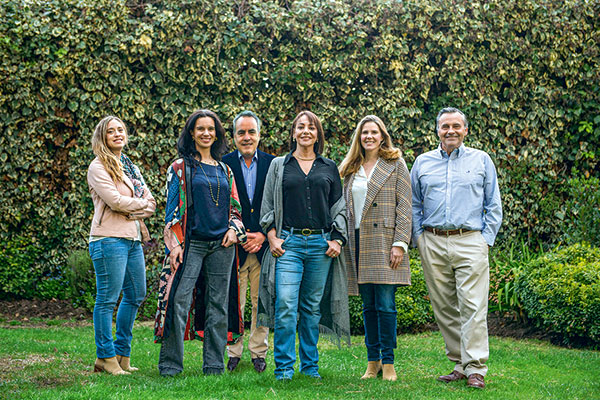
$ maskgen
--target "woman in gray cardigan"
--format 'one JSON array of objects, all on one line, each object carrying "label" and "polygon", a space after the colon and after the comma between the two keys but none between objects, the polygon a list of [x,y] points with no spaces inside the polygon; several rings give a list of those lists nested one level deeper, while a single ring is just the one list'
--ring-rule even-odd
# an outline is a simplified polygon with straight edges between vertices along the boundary
[{"label": "woman in gray cardigan", "polygon": [[262,263],[259,296],[258,323],[274,329],[274,343],[275,375],[278,380],[291,379],[294,373],[296,324],[297,320],[300,345],[300,373],[319,379],[317,343],[320,331],[335,334],[338,339],[343,336],[349,341],[349,325],[346,270],[340,252],[347,239],[347,225],[345,213],[345,204],[341,191],[341,184],[335,163],[321,156],[324,138],[322,126],[317,117],[309,111],[303,111],[293,121],[290,138],[290,152],[287,156],[274,159],[267,174],[261,209],[261,225],[269,240],[270,251],[265,253]]}]

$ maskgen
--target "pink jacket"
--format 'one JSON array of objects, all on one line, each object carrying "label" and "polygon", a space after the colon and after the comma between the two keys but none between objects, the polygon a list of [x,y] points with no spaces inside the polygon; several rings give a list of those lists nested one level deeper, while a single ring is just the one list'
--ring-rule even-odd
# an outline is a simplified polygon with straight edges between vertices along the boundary
[{"label": "pink jacket", "polygon": [[135,198],[133,184],[128,177],[124,176],[123,182],[114,182],[99,159],[95,157],[88,169],[87,179],[91,196],[94,204],[94,214],[90,232],[91,236],[100,236],[130,238],[137,238],[137,229],[135,221],[139,219],[143,241],[147,241],[150,239],[148,230],[141,220],[152,215],[155,211],[156,203],[146,184],[143,198]]}]

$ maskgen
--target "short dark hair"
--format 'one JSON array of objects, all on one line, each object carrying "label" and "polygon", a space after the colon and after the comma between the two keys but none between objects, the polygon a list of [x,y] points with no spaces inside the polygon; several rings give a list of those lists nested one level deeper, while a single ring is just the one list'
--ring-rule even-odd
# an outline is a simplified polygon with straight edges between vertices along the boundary
[{"label": "short dark hair", "polygon": [[439,121],[442,115],[448,113],[458,113],[462,116],[465,127],[468,128],[468,121],[466,116],[462,111],[457,108],[451,107],[445,107],[440,110],[436,118],[436,132],[439,128]]},{"label": "short dark hair", "polygon": [[310,123],[314,124],[317,129],[317,141],[314,145],[314,150],[316,154],[321,154],[324,148],[324,144],[325,140],[323,128],[321,123],[319,119],[315,114],[308,110],[304,110],[299,113],[295,118],[292,123],[290,134],[289,143],[290,153],[296,150],[297,144],[294,138],[294,132],[298,121],[302,116],[306,116]]},{"label": "short dark hair", "polygon": [[212,111],[203,109],[195,111],[189,116],[182,130],[177,142],[177,149],[180,157],[189,162],[193,159],[196,155],[200,157],[200,153],[196,150],[195,143],[192,136],[196,123],[199,118],[208,117],[214,120],[215,128],[216,140],[211,146],[210,152],[212,157],[217,161],[221,160],[221,156],[227,152],[228,147],[225,135],[225,131],[221,122],[217,115]]},{"label": "short dark hair", "polygon": [[255,119],[257,126],[257,133],[261,134],[260,133],[261,125],[261,121],[255,113],[249,110],[245,110],[236,115],[237,116],[233,119],[232,136],[233,137],[235,136],[237,123],[238,120],[243,117],[251,117]]}]

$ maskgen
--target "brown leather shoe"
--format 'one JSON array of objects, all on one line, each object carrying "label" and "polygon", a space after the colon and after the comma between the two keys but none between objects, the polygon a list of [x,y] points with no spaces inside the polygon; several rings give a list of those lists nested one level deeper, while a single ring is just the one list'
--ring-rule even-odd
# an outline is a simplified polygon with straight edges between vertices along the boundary
[{"label": "brown leather shoe", "polygon": [[453,370],[450,374],[441,376],[438,377],[437,380],[443,382],[448,383],[468,378],[463,374],[455,370]]},{"label": "brown leather shoe", "polygon": [[475,373],[468,376],[467,387],[469,387],[481,389],[485,388],[484,375],[483,377],[481,374]]}]

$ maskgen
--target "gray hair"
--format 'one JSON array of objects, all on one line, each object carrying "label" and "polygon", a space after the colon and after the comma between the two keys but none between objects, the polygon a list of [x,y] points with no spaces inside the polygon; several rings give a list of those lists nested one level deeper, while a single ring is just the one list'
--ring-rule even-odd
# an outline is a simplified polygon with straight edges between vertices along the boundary
[{"label": "gray hair", "polygon": [[257,126],[257,133],[260,134],[261,125],[261,121],[255,113],[249,110],[245,110],[236,115],[236,116],[233,121],[233,124],[232,137],[235,136],[237,123],[238,120],[243,117],[251,117],[255,119]]},{"label": "gray hair", "polygon": [[465,127],[468,128],[468,121],[466,116],[462,111],[457,108],[453,107],[445,107],[440,110],[436,118],[436,132],[439,128],[439,121],[442,115],[448,113],[457,113],[461,115],[464,123]]}]

